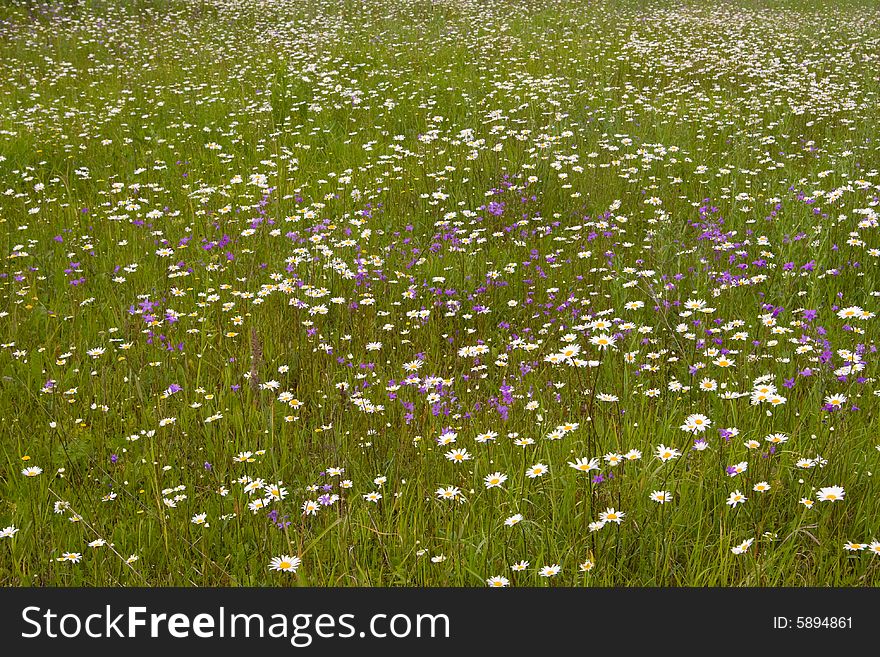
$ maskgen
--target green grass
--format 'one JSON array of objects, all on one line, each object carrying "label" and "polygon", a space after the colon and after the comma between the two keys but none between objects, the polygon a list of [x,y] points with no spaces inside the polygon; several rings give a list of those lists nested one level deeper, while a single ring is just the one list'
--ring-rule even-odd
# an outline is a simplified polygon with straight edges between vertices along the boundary
[{"label": "green grass", "polygon": [[[880,12],[874,2],[422,1],[164,0],[33,2],[14,0],[0,7],[0,234],[5,234],[0,343],[0,530],[0,585],[153,585],[483,586],[494,575],[521,586],[874,586],[880,561],[876,361],[878,156]],[[288,495],[252,512],[246,478],[283,483]],[[680,427],[692,413],[710,418],[705,451]],[[303,559],[296,574],[269,571],[269,560],[284,554]],[[302,511],[326,486],[340,498],[311,516]],[[785,402],[750,402],[758,383],[772,383]],[[546,360],[568,345],[579,345],[581,365]],[[599,470],[581,474],[567,464],[578,458],[599,458]],[[608,507],[625,513],[624,521],[590,529]],[[820,501],[818,490],[843,486],[844,500]],[[500,488],[485,488],[484,477],[499,471],[509,477]],[[868,319],[844,320],[837,312],[857,305]],[[660,444],[682,453],[666,463],[655,456]],[[457,501],[438,499],[437,488],[455,486]],[[734,509],[725,502],[736,489],[749,499]],[[445,456],[454,447],[473,457],[457,464]],[[824,407],[832,394],[847,397],[839,411]],[[550,471],[532,480],[526,469],[540,462]],[[765,437],[776,432],[788,437],[772,451]],[[612,466],[605,455],[642,454]],[[543,578],[538,569],[555,563],[562,572]],[[649,498],[655,490],[671,494],[665,505]],[[606,351],[590,340],[615,335]],[[846,551],[848,540],[875,547]],[[555,440],[554,428],[579,424]],[[731,549],[754,538],[742,555]],[[437,444],[451,430],[455,444]]]}]

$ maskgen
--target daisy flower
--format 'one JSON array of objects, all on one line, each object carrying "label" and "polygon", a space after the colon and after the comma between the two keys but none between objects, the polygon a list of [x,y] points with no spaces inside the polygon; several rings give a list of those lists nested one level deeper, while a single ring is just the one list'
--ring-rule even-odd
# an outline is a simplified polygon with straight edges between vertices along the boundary
[{"label": "daisy flower", "polygon": [[589,558],[579,565],[579,572],[590,572],[595,566],[595,562]]},{"label": "daisy flower", "polygon": [[626,514],[609,507],[605,511],[600,513],[599,516],[600,520],[604,523],[610,522],[614,522],[618,524],[621,524]]},{"label": "daisy flower", "polygon": [[733,508],[740,504],[743,504],[748,498],[742,494],[740,490],[736,490],[730,494],[726,502],[729,505]]},{"label": "daisy flower", "polygon": [[661,504],[666,503],[672,501],[672,495],[667,491],[662,491],[658,490],[654,491],[650,494],[650,499],[656,502]]},{"label": "daisy flower", "polygon": [[528,468],[526,472],[526,476],[533,479],[542,476],[548,472],[548,467],[542,463],[538,463]]},{"label": "daisy flower", "polygon": [[672,459],[679,457],[681,454],[679,450],[661,444],[655,448],[656,453],[656,457],[664,463]]},{"label": "daisy flower", "polygon": [[301,563],[301,559],[299,557],[287,555],[280,555],[282,556],[273,557],[269,564],[269,570],[278,571],[296,573]]},{"label": "daisy flower", "polygon": [[692,414],[686,418],[684,423],[681,427],[682,430],[693,433],[700,433],[705,431],[712,423],[710,419],[706,416],[701,414]]},{"label": "daisy flower", "polygon": [[592,336],[589,340],[592,345],[599,347],[600,350],[604,350],[608,348],[614,348],[615,342],[616,342],[615,338],[610,335],[604,334],[600,334],[602,335]]},{"label": "daisy flower", "polygon": [[472,455],[469,454],[466,449],[453,449],[445,454],[446,458],[451,461],[455,463],[461,463],[471,459]]},{"label": "daisy flower", "polygon": [[510,527],[514,526],[523,520],[523,514],[518,513],[509,517],[504,521],[504,525]]},{"label": "daisy flower", "polygon": [[549,566],[543,566],[539,571],[539,576],[548,578],[555,576],[561,571],[561,567],[557,564],[554,564]]},{"label": "daisy flower", "polygon": [[573,462],[569,461],[568,465],[576,470],[587,473],[593,470],[599,470],[599,462],[597,458],[588,459],[586,456],[582,458],[578,458]]},{"label": "daisy flower", "polygon": [[843,487],[837,486],[832,486],[828,487],[824,487],[818,490],[816,496],[819,501],[840,501],[844,499],[845,493]]},{"label": "daisy flower", "polygon": [[840,394],[836,394],[834,395],[826,396],[824,400],[825,404],[830,407],[836,409],[840,408],[847,400],[847,396]]},{"label": "daisy flower", "polygon": [[457,487],[452,486],[448,487],[441,487],[436,490],[435,493],[440,499],[453,500],[457,498],[461,495],[461,490]]},{"label": "daisy flower", "polygon": [[500,472],[495,472],[484,477],[484,482],[486,489],[491,488],[498,487],[502,486],[507,479],[508,479],[507,475]]}]

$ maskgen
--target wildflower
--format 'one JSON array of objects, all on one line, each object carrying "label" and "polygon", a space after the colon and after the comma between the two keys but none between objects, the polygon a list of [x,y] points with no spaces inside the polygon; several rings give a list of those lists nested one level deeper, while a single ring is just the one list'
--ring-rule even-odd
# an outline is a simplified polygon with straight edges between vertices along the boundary
[{"label": "wildflower", "polygon": [[455,449],[445,454],[447,459],[455,463],[461,463],[472,458],[472,456],[468,453],[466,449]]},{"label": "wildflower", "polygon": [[846,395],[838,394],[826,396],[824,400],[826,406],[833,410],[839,409],[846,403],[847,399]]},{"label": "wildflower", "polygon": [[653,491],[650,495],[650,499],[661,504],[666,503],[672,501],[672,496],[669,492],[657,490],[658,491]]},{"label": "wildflower", "polygon": [[443,446],[456,442],[457,437],[458,433],[450,431],[446,431],[441,434],[437,439],[438,445]]},{"label": "wildflower", "polygon": [[626,514],[622,512],[617,511],[613,508],[608,508],[604,511],[599,514],[600,521],[604,523],[610,522],[614,522],[618,524],[621,524]]},{"label": "wildflower", "polygon": [[273,557],[269,564],[269,570],[296,573],[301,564],[301,560],[299,557],[287,555],[280,555],[282,556]]},{"label": "wildflower", "polygon": [[542,476],[548,472],[548,467],[542,463],[538,463],[528,468],[526,472],[526,476],[532,479],[537,478]]},{"label": "wildflower", "polygon": [[613,348],[615,344],[615,338],[611,336],[606,334],[591,337],[589,341],[593,345],[598,346],[600,350],[604,350],[608,348]]},{"label": "wildflower", "polygon": [[699,385],[700,389],[704,391],[712,391],[716,390],[718,386],[716,381],[712,379],[704,378]]},{"label": "wildflower", "polygon": [[281,482],[274,484],[268,484],[263,487],[267,497],[276,501],[280,501],[286,498],[288,494],[287,489],[281,486]]},{"label": "wildflower", "polygon": [[502,486],[504,482],[508,479],[507,475],[500,472],[495,472],[484,477],[484,483],[486,488],[493,488]]},{"label": "wildflower", "polygon": [[606,462],[612,467],[616,466],[622,462],[623,456],[619,454],[613,453],[608,453],[603,457]]},{"label": "wildflower", "polygon": [[710,419],[704,415],[698,414],[692,414],[686,418],[684,423],[681,427],[682,430],[693,433],[700,433],[705,431],[712,423]]},{"label": "wildflower", "polygon": [[0,530],[0,538],[9,538],[15,535],[19,530],[19,528],[16,528],[13,524]]},{"label": "wildflower", "polygon": [[548,578],[555,576],[561,571],[561,567],[557,564],[554,564],[549,566],[543,566],[539,571],[539,576]]},{"label": "wildflower", "polygon": [[743,504],[748,498],[743,495],[739,490],[736,490],[729,495],[726,503],[733,508],[740,504]]},{"label": "wildflower", "polygon": [[437,489],[436,494],[440,499],[454,500],[461,496],[461,490],[457,487],[451,486],[446,488],[442,487]]},{"label": "wildflower", "polygon": [[265,485],[265,481],[259,478],[248,482],[244,488],[244,492],[250,495],[259,490],[262,490]]},{"label": "wildflower", "polygon": [[857,306],[851,306],[846,308],[841,309],[837,312],[837,316],[842,319],[860,318],[865,311],[861,307]]},{"label": "wildflower", "polygon": [[504,526],[512,527],[519,523],[523,520],[523,514],[517,513],[507,518],[504,522]]},{"label": "wildflower", "polygon": [[576,470],[587,473],[593,470],[599,470],[599,461],[595,458],[589,459],[585,457],[583,458],[578,458],[573,462],[569,461],[568,465]]},{"label": "wildflower", "polygon": [[487,583],[489,587],[505,587],[509,586],[510,582],[508,578],[501,576],[494,576],[487,579]]},{"label": "wildflower", "polygon": [[831,486],[829,487],[820,488],[817,492],[816,496],[819,501],[839,501],[843,500],[845,496],[845,492],[843,488],[839,486]]},{"label": "wildflower", "polygon": [[664,463],[675,458],[679,457],[681,454],[679,450],[660,444],[660,445],[655,448],[656,453],[656,457]]}]

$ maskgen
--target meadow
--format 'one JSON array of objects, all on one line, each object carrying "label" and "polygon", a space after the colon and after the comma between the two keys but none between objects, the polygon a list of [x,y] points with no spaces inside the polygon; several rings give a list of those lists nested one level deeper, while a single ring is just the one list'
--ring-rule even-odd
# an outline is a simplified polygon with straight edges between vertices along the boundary
[{"label": "meadow", "polygon": [[0,586],[874,586],[880,583],[880,512],[877,358],[880,155],[880,5],[865,1],[436,0],[8,0],[0,4],[0,520]]}]

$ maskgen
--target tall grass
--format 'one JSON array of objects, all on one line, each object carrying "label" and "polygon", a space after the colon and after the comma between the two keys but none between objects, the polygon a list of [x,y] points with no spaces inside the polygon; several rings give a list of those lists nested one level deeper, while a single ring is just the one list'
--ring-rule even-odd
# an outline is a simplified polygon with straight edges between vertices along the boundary
[{"label": "tall grass", "polygon": [[[0,6],[0,232],[5,233],[0,364],[0,561],[0,582],[5,585],[232,585],[481,586],[497,575],[513,585],[861,586],[877,584],[880,547],[876,384],[877,228],[879,10],[872,2],[719,2],[419,1],[167,0],[14,2]],[[295,574],[268,570],[269,560],[284,554],[303,559]],[[681,428],[694,413],[712,422],[704,434]],[[582,473],[568,464],[598,458],[598,468]],[[844,488],[843,500],[821,499],[832,485]],[[508,477],[498,488],[484,483],[495,471]],[[599,519],[609,508],[625,514],[620,522]],[[749,499],[734,507],[727,501],[736,490]],[[662,461],[661,444],[680,453]],[[526,476],[537,463],[550,471]]]}]

